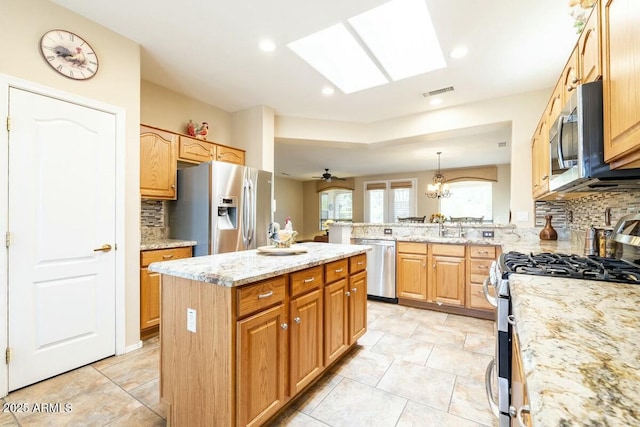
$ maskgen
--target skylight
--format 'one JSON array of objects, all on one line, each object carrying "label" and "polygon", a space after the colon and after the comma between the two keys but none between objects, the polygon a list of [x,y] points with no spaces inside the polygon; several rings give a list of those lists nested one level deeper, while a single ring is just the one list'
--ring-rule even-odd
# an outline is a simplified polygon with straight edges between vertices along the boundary
[{"label": "skylight", "polygon": [[446,64],[427,8],[424,0],[394,0],[349,19],[348,21],[390,76],[395,81],[421,74],[438,69],[445,68]]},{"label": "skylight", "polygon": [[344,92],[348,94],[365,89],[446,67],[446,63],[424,0],[393,0],[382,5],[348,19],[345,24],[337,24],[293,42],[287,46]]},{"label": "skylight", "polygon": [[387,83],[388,81],[346,28],[343,24],[337,24],[288,44],[292,50],[344,92],[348,94],[353,92]]}]

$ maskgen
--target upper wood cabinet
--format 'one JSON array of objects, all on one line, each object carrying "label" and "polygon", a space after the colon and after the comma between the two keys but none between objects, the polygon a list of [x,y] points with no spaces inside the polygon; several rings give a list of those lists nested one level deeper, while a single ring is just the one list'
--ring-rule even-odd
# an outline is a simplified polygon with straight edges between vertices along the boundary
[{"label": "upper wood cabinet", "polygon": [[579,74],[578,51],[577,46],[572,52],[561,76],[561,82],[562,90],[561,95],[560,110],[570,98],[572,93],[577,87],[579,83]]},{"label": "upper wood cabinet", "polygon": [[598,80],[602,75],[602,61],[600,21],[600,11],[599,7],[595,6],[592,11],[591,15],[586,23],[580,36],[577,47],[578,51],[579,75],[580,83],[588,83]]},{"label": "upper wood cabinet", "polygon": [[216,147],[213,143],[206,141],[181,135],[179,135],[178,161],[181,161],[198,164],[204,162],[214,160],[216,155]]},{"label": "upper wood cabinet", "polygon": [[550,162],[549,131],[546,119],[543,115],[543,118],[540,122],[532,140],[532,181],[533,186],[532,190],[533,198],[536,199],[543,196],[549,192]]},{"label": "upper wood cabinet", "polygon": [[141,126],[140,137],[140,192],[142,198],[159,199],[176,199],[176,184],[177,162],[176,136],[172,133],[149,127]]},{"label": "upper wood cabinet", "polygon": [[230,163],[234,163],[242,165],[246,164],[245,163],[245,151],[221,145],[217,145],[216,150],[216,160]]},{"label": "upper wood cabinet", "polygon": [[640,95],[640,35],[640,0],[602,0],[601,8],[603,59],[603,88],[604,136],[605,143],[604,152],[605,160],[614,168],[640,168]]}]

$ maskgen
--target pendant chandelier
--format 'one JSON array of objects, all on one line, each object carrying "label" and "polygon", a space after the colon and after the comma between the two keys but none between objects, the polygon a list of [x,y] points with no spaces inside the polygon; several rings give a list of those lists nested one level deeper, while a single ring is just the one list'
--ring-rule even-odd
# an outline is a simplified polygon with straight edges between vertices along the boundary
[{"label": "pendant chandelier", "polygon": [[440,173],[440,160],[441,152],[437,152],[438,158],[438,167],[436,173],[433,178],[433,184],[429,184],[427,188],[426,196],[430,198],[447,198],[451,196],[451,192],[449,190],[449,185],[445,184],[445,180],[444,176]]}]

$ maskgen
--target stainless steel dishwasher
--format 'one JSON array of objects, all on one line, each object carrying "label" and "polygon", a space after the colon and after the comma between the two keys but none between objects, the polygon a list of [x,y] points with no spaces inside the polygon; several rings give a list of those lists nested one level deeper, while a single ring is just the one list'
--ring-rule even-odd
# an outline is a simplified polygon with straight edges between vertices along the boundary
[{"label": "stainless steel dishwasher", "polygon": [[396,286],[396,244],[395,240],[366,239],[354,239],[354,244],[370,245],[373,249],[367,252],[367,293],[369,299],[397,303]]}]

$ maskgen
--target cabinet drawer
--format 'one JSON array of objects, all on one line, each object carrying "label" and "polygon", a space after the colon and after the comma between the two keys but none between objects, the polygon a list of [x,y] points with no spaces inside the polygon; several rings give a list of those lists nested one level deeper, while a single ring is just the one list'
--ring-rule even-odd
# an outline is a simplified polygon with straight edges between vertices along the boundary
[{"label": "cabinet drawer", "polygon": [[422,254],[427,254],[427,244],[423,243],[415,242],[397,242],[397,252],[407,253]]},{"label": "cabinet drawer", "polygon": [[[471,284],[470,289],[470,308],[476,308],[489,310],[493,310],[493,308],[486,299],[484,295],[483,288],[482,284]],[[493,295],[492,287],[489,288],[491,294]]]},{"label": "cabinet drawer", "polygon": [[273,305],[273,304],[284,301],[285,295],[285,285],[286,283],[285,276],[278,277],[237,289],[238,318],[258,311]]},{"label": "cabinet drawer", "polygon": [[192,256],[192,247],[180,247],[182,248],[161,249],[157,250],[141,251],[141,267],[145,267],[154,262],[166,261],[180,259],[184,258],[188,258]]},{"label": "cabinet drawer", "polygon": [[496,246],[480,245],[470,245],[469,248],[471,258],[485,258],[496,259]]},{"label": "cabinet drawer", "polygon": [[322,265],[307,269],[302,271],[293,273],[290,275],[291,297],[293,297],[313,289],[317,289],[324,284],[324,273]]},{"label": "cabinet drawer", "polygon": [[434,244],[432,244],[432,254],[435,255],[451,256],[460,257],[465,257],[465,246],[463,245]]},{"label": "cabinet drawer", "polygon": [[482,283],[489,275],[490,267],[493,261],[494,260],[490,260],[474,259],[470,261],[470,283]]},{"label": "cabinet drawer", "polygon": [[326,283],[331,283],[335,281],[348,276],[348,259],[343,259],[341,260],[332,262],[325,265],[325,273]]},{"label": "cabinet drawer", "polygon": [[349,258],[349,268],[350,274],[353,274],[362,271],[366,269],[366,260],[367,262],[366,254],[363,254],[355,256]]}]

